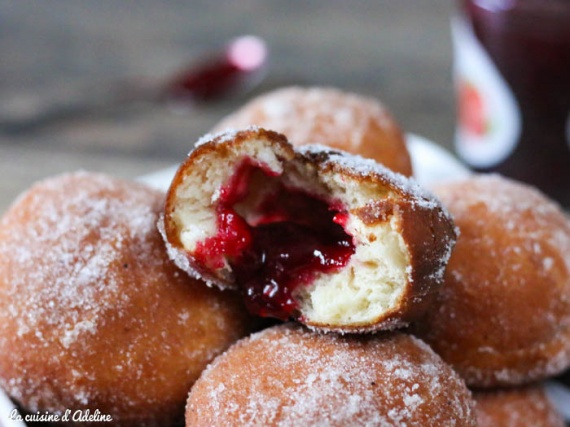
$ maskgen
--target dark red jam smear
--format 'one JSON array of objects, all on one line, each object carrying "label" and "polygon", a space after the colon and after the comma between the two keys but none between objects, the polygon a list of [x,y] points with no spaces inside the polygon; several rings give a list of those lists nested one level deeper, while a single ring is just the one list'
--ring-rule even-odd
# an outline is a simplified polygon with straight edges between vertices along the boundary
[{"label": "dark red jam smear", "polygon": [[223,255],[228,257],[237,282],[244,296],[248,308],[251,313],[265,317],[273,317],[284,320],[289,319],[298,307],[291,295],[297,287],[310,284],[318,274],[337,271],[346,265],[354,251],[353,239],[342,229],[347,216],[340,210],[300,190],[287,189],[279,183],[274,192],[268,194],[256,208],[256,224],[249,224],[235,212],[234,206],[247,196],[248,183],[255,170],[261,170],[269,180],[277,180],[262,167],[245,160],[237,169],[231,180],[224,188],[218,210],[218,234],[203,242],[197,250],[197,258],[211,267],[223,261]]}]

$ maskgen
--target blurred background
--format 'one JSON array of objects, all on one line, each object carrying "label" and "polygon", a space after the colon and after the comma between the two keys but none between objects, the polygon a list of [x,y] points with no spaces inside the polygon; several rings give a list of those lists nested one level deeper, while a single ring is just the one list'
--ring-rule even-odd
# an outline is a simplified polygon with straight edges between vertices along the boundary
[{"label": "blurred background", "polygon": [[[452,0],[429,0],[274,1],[262,0],[175,1],[141,0],[136,2],[56,0],[46,1],[0,0],[0,212],[4,211],[12,200],[35,180],[61,172],[79,169],[101,171],[128,178],[151,172],[182,160],[195,141],[222,118],[256,95],[285,85],[309,85],[332,86],[377,97],[391,110],[405,131],[419,134],[450,149],[453,139],[455,115],[451,72],[452,52],[449,23],[454,7]],[[139,81],[149,82],[164,81],[190,64],[199,62],[233,38],[245,34],[255,34],[267,42],[270,55],[264,79],[249,92],[176,111],[164,104],[140,105],[134,108],[108,108],[96,114],[74,115],[58,114],[59,103],[72,105],[105,96],[119,86]],[[31,118],[44,114],[49,111],[50,119],[36,123]]]}]

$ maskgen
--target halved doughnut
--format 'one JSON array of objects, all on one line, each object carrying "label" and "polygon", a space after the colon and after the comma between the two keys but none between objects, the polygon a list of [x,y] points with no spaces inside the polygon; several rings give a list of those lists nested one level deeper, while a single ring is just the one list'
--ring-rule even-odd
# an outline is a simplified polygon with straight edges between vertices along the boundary
[{"label": "halved doughnut", "polygon": [[453,222],[437,200],[410,180],[385,168],[371,160],[321,146],[304,146],[295,151],[283,135],[256,127],[204,137],[179,169],[168,192],[162,229],[171,258],[185,271],[219,287],[240,288],[252,313],[284,319],[295,318],[310,326],[324,330],[369,331],[404,326],[426,310],[441,282],[446,264],[455,240]]}]

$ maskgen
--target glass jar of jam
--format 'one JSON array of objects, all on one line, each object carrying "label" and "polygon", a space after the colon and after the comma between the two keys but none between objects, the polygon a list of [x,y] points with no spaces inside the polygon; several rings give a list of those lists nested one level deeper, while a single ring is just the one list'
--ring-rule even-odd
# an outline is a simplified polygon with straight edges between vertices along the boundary
[{"label": "glass jar of jam", "polygon": [[460,13],[452,24],[455,56],[454,72],[458,98],[458,123],[456,135],[457,154],[477,172],[496,172],[536,186],[566,207],[570,207],[570,0],[460,0]]}]

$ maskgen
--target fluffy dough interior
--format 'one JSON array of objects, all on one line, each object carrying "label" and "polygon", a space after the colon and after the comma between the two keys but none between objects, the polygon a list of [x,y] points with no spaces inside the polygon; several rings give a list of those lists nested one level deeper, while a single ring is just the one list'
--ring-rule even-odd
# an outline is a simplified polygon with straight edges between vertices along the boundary
[{"label": "fluffy dough interior", "polygon": [[402,237],[397,230],[394,217],[388,221],[372,226],[365,226],[358,218],[353,218],[346,227],[351,235],[360,237],[356,250],[348,264],[343,270],[334,274],[324,274],[319,277],[309,286],[299,288],[297,298],[302,301],[301,311],[305,317],[313,323],[325,325],[335,325],[356,326],[373,321],[397,305],[409,279],[409,253]]},{"label": "fluffy dough interior", "polygon": [[220,196],[220,190],[230,179],[241,159],[246,158],[254,159],[276,174],[282,174],[282,165],[272,147],[262,140],[243,146],[238,150],[229,152],[226,156],[216,158],[215,166],[203,163],[197,167],[192,169],[177,190],[177,199],[176,210],[171,214],[180,232],[180,240],[185,250],[192,252],[196,249],[196,245],[208,237],[215,235],[217,229],[215,209],[212,208]]}]

